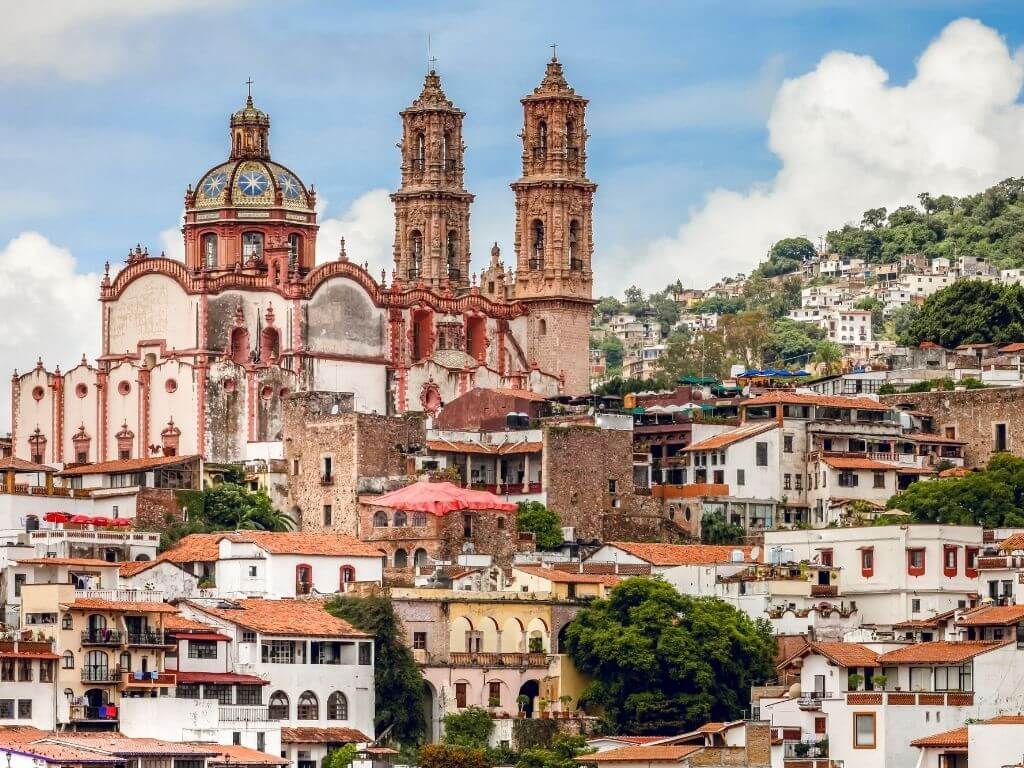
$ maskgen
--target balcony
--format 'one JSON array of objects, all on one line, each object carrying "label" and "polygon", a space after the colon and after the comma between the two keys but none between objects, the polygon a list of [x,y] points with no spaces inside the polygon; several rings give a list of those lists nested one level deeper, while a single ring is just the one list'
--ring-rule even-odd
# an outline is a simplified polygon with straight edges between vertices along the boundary
[{"label": "balcony", "polygon": [[107,721],[113,723],[117,721],[117,707],[108,705],[100,706],[92,706],[73,704],[70,707],[69,718],[71,722]]},{"label": "balcony", "polygon": [[220,722],[237,722],[241,723],[262,722],[269,722],[272,720],[268,706],[220,706],[218,709],[218,718]]},{"label": "balcony", "polygon": [[838,594],[838,585],[811,584],[810,593],[812,597],[836,597]]},{"label": "balcony", "polygon": [[330,486],[334,484],[334,479],[333,474],[323,474],[320,478],[320,486]]},{"label": "balcony", "polygon": [[121,672],[117,668],[105,667],[92,667],[88,666],[82,668],[81,675],[81,682],[84,684],[116,684],[121,682],[122,676]]},{"label": "balcony", "polygon": [[979,556],[977,560],[977,569],[1014,569],[1019,570],[1024,569],[1024,556],[1006,555],[1008,556]]},{"label": "balcony", "polygon": [[163,603],[163,595],[162,591],[131,589],[75,589],[74,594],[74,599],[98,599],[118,602],[145,603]]},{"label": "balcony", "polygon": [[797,704],[800,709],[806,711],[816,711],[821,709],[823,700],[833,696],[828,692],[810,692],[798,698]]},{"label": "balcony", "polygon": [[124,671],[119,673],[122,681],[125,686],[135,688],[172,687],[176,686],[176,673],[170,672],[136,671]]},{"label": "balcony", "polygon": [[99,629],[85,630],[81,634],[81,645],[119,646],[123,643],[124,634],[119,630]]},{"label": "balcony", "polygon": [[846,697],[848,705],[870,705],[911,706],[915,705],[926,706],[974,706],[974,693],[954,691],[946,692],[923,692],[879,691],[869,692],[847,692]]},{"label": "balcony", "polygon": [[828,741],[826,736],[820,739],[803,739],[783,742],[783,756],[785,760],[796,759],[803,759],[828,758]]},{"label": "balcony", "polygon": [[171,635],[165,632],[148,630],[141,632],[127,634],[127,641],[129,646],[156,647],[175,645],[176,641]]},{"label": "balcony", "polygon": [[450,655],[450,665],[454,667],[517,668],[539,667],[544,668],[548,666],[548,659],[546,653],[492,653],[454,652]]}]

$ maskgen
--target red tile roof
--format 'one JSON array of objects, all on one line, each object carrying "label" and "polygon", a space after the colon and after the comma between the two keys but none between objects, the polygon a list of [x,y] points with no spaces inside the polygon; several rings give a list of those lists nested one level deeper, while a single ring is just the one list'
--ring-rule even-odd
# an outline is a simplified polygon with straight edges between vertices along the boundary
[{"label": "red tile roof", "polygon": [[906,620],[892,626],[896,629],[935,629],[939,628],[940,624],[952,618],[956,614],[956,609],[952,609],[938,614],[926,619],[918,619]]},{"label": "red tile roof", "polygon": [[20,565],[49,565],[79,567],[118,568],[123,564],[119,562],[110,562],[102,560],[90,558],[58,557],[32,557],[30,558],[19,558],[15,561]]},{"label": "red tile roof", "polygon": [[250,599],[231,601],[232,608],[216,607],[187,601],[188,605],[197,612],[216,617],[254,631],[270,635],[295,635],[325,637],[333,636],[354,637],[370,637],[365,633],[357,630],[351,624],[328,613],[321,603],[308,600],[284,599]]},{"label": "red tile roof", "polygon": [[325,728],[313,727],[281,727],[281,743],[361,743],[373,741],[368,736],[355,729],[343,727],[329,727]]},{"label": "red tile roof", "polygon": [[52,740],[88,749],[98,750],[121,757],[148,756],[158,756],[167,755],[176,757],[191,756],[201,757],[215,755],[217,746],[209,744],[192,744],[152,738],[136,738],[123,736],[119,733],[90,732],[56,733]]},{"label": "red tile roof", "polygon": [[999,353],[1002,354],[1009,353],[1024,352],[1024,343],[1020,342],[1016,342],[1003,345],[999,347]]},{"label": "red tile roof", "polygon": [[646,745],[634,745],[581,756],[574,758],[578,762],[587,764],[616,763],[633,762],[645,766],[655,762],[680,762],[685,758],[703,750],[705,746],[690,744],[681,745],[665,744],[648,744]]},{"label": "red tile roof", "polygon": [[803,634],[795,635],[780,635],[776,636],[777,644],[776,658],[776,663],[780,664],[790,659],[809,646],[809,641],[807,635]]},{"label": "red tile roof", "polygon": [[1009,724],[1024,725],[1024,715],[1019,714],[1015,715],[1004,714],[982,721],[987,724]]},{"label": "red tile roof", "polygon": [[469,441],[451,441],[442,439],[426,440],[427,449],[438,452],[465,453],[492,455],[501,455],[531,453],[541,453],[544,445],[540,442],[521,441],[499,445],[492,445]]},{"label": "red tile roof", "polygon": [[182,456],[163,456],[111,461],[78,465],[61,470],[57,475],[63,477],[96,474],[102,474],[141,471],[179,464],[189,463],[201,458],[197,455],[186,455]]},{"label": "red tile roof", "polygon": [[976,626],[1005,626],[1014,625],[1024,620],[1024,604],[1014,605],[995,605],[985,606],[964,615],[955,623],[959,626],[969,627]]},{"label": "red tile roof", "polygon": [[129,561],[120,563],[119,574],[124,577],[131,577],[159,564],[167,561],[158,557],[157,559],[145,561]]},{"label": "red tile roof", "polygon": [[251,766],[255,765],[266,766],[281,766],[289,764],[289,760],[240,745],[220,745],[210,745],[218,754],[208,760],[208,765],[234,765]]},{"label": "red tile roof", "polygon": [[958,747],[966,749],[968,745],[968,726],[963,726],[958,728],[934,734],[914,740],[910,742],[912,746],[923,747],[940,747],[953,748]]},{"label": "red tile roof", "polygon": [[515,388],[496,388],[491,391],[496,393],[527,400],[538,401],[546,401],[547,397],[543,395],[527,390]]},{"label": "red tile roof", "polygon": [[1010,536],[1001,542],[999,546],[999,550],[1009,552],[1020,550],[1024,550],[1024,533],[1017,533]]},{"label": "red tile roof", "polygon": [[338,533],[241,531],[221,535],[221,539],[225,538],[238,543],[251,543],[273,554],[291,554],[317,556],[366,557],[379,559],[383,556],[381,551],[351,536]]},{"label": "red tile roof", "polygon": [[219,628],[193,619],[179,614],[173,614],[164,618],[164,625],[165,629],[185,632],[186,631],[211,632],[219,631]]},{"label": "red tile roof", "polygon": [[169,604],[160,602],[133,602],[110,600],[95,598],[78,598],[67,604],[69,608],[84,610],[100,610],[124,612],[177,613],[177,608]]},{"label": "red tile roof", "polygon": [[1005,646],[1010,642],[955,641],[936,641],[934,642],[916,643],[881,654],[878,658],[883,665],[906,663],[961,663],[983,653]]},{"label": "red tile roof", "polygon": [[815,394],[800,394],[793,392],[772,392],[753,398],[741,403],[742,407],[776,404],[809,405],[818,405],[839,408],[855,408],[861,410],[887,411],[892,407],[866,397],[840,396],[831,396]]},{"label": "red tile roof", "polygon": [[177,684],[191,683],[238,684],[247,685],[268,685],[270,682],[254,675],[239,674],[226,672],[175,671]]},{"label": "red tile roof", "polygon": [[521,571],[532,576],[558,583],[604,584],[608,586],[614,586],[621,582],[622,578],[618,576],[581,573],[557,570],[552,568],[529,566],[513,566],[513,570]]},{"label": "red tile roof", "polygon": [[856,667],[879,667],[879,654],[863,645],[857,643],[837,642],[812,642],[807,650],[811,652],[818,652],[838,665],[849,668]]},{"label": "red tile roof", "polygon": [[895,465],[863,457],[831,455],[822,455],[820,461],[835,469],[848,470],[869,470],[892,471],[898,469]]},{"label": "red tile roof", "polygon": [[740,550],[743,554],[744,562],[755,562],[751,557],[752,546],[736,546],[695,544],[691,545],[613,541],[607,543],[655,566],[706,565],[731,562],[733,551]]},{"label": "red tile roof", "polygon": [[0,471],[8,471],[12,470],[17,473],[24,472],[37,472],[54,473],[58,470],[50,466],[39,464],[12,456],[0,457]]},{"label": "red tile roof", "polygon": [[949,438],[939,434],[918,432],[904,435],[902,439],[913,442],[937,443],[964,445],[965,441]]},{"label": "red tile roof", "polygon": [[778,424],[770,423],[753,422],[736,428],[724,431],[686,447],[682,450],[688,452],[711,450],[722,448],[763,433],[778,428]]}]

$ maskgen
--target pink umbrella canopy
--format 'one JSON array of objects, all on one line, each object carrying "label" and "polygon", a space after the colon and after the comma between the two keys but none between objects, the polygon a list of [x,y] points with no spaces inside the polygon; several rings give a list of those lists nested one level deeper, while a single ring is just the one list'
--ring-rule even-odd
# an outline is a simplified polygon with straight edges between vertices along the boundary
[{"label": "pink umbrella canopy", "polygon": [[72,519],[72,515],[68,513],[59,511],[51,511],[44,515],[43,520],[47,522],[62,523],[66,523]]},{"label": "pink umbrella canopy", "polygon": [[132,520],[125,518],[116,518],[111,520],[109,524],[116,527],[128,527],[132,525]]},{"label": "pink umbrella canopy", "polygon": [[494,510],[510,512],[515,510],[518,505],[503,500],[498,496],[488,492],[462,488],[449,482],[436,483],[420,481],[380,496],[372,501],[374,505],[409,511],[420,511],[442,516],[449,512],[466,509],[479,510]]},{"label": "pink umbrella canopy", "polygon": [[75,524],[88,524],[92,522],[92,518],[88,516],[82,515],[75,515],[66,521]]},{"label": "pink umbrella canopy", "polygon": [[111,524],[111,518],[103,516],[94,516],[89,518],[89,522],[94,525],[101,526],[107,526]]}]

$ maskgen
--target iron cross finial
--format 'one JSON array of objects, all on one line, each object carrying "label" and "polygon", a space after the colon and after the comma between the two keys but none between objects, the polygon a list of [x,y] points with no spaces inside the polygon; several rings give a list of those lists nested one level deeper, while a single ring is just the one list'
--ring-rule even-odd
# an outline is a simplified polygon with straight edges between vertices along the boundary
[{"label": "iron cross finial", "polygon": [[254,81],[249,77],[246,82],[248,90],[248,97],[251,98],[251,87]]},{"label": "iron cross finial", "polygon": [[551,47],[553,52],[552,57],[552,61],[557,61],[557,43],[554,43],[549,46]]}]

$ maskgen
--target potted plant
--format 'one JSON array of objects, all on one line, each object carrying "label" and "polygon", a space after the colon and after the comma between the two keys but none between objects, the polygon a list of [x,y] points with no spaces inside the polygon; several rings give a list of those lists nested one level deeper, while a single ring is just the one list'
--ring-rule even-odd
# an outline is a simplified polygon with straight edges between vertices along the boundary
[{"label": "potted plant", "polygon": [[873,680],[872,681],[874,690],[879,691],[884,691],[888,679],[886,675],[882,674],[878,674],[873,676]]},{"label": "potted plant", "polygon": [[848,689],[851,691],[855,691],[859,690],[861,685],[863,681],[863,676],[859,674],[855,673],[848,676]]},{"label": "potted plant", "polygon": [[547,698],[542,697],[538,699],[538,707],[540,714],[541,719],[549,719],[549,712],[547,711],[550,703]]},{"label": "potted plant", "polygon": [[519,695],[517,699],[518,709],[518,715],[520,719],[526,719],[526,713],[525,709],[530,702],[530,697],[523,695]]},{"label": "potted plant", "polygon": [[559,697],[559,701],[561,705],[561,714],[563,719],[568,719],[570,714],[569,706],[573,700],[573,697],[567,694],[564,694]]},{"label": "potted plant", "polygon": [[794,755],[798,758],[806,758],[810,749],[810,745],[803,741],[798,741],[793,744],[793,749]]}]

